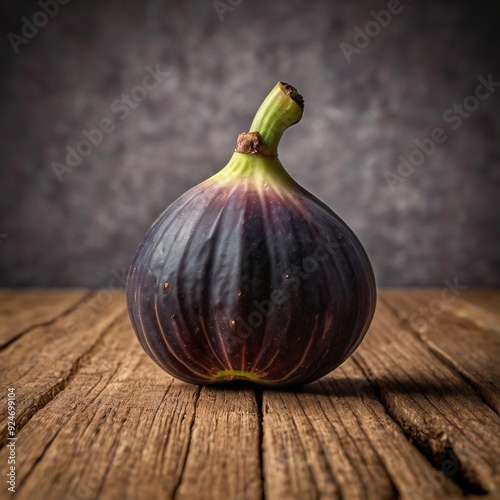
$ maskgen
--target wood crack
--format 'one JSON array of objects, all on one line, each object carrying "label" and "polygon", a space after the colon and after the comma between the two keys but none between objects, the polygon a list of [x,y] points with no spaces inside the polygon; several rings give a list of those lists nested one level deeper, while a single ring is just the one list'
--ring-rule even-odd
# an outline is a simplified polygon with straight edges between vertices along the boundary
[{"label": "wood crack", "polygon": [[[316,429],[314,432],[318,442],[318,448],[325,463],[332,483],[336,489],[336,494],[340,500],[344,498],[343,486],[337,482],[331,461],[330,461],[321,438]],[[309,415],[307,409],[299,398],[297,398],[300,407],[311,428],[314,428],[313,424]],[[321,410],[321,413],[325,416],[325,420],[329,421],[328,417],[320,403],[318,395],[314,395],[314,399]],[[339,441],[341,440],[339,435],[335,428],[331,425],[331,430]],[[338,413],[332,404],[333,411],[338,415]],[[348,462],[352,464],[350,457]]]},{"label": "wood crack", "polygon": [[53,324],[62,318],[68,316],[76,310],[92,296],[95,292],[90,292],[84,296],[81,300],[74,304],[57,316],[49,320],[31,325],[23,330],[19,332],[12,338],[0,345],[0,352],[7,348],[21,337],[24,335],[37,328],[48,326]]},{"label": "wood crack", "polygon": [[409,422],[399,418],[397,414],[391,410],[391,406],[384,395],[383,390],[379,383],[373,377],[371,373],[358,360],[353,357],[353,360],[365,376],[372,387],[376,397],[384,409],[388,417],[399,427],[409,443],[413,446],[423,455],[433,468],[443,473],[443,469],[449,469],[448,465],[452,465],[455,473],[445,475],[456,483],[456,485],[467,495],[487,495],[489,491],[471,477],[472,471],[468,471],[457,455],[451,443],[444,433],[432,433],[430,429],[424,429],[413,425]]},{"label": "wood crack", "polygon": [[410,331],[415,339],[419,342],[439,361],[459,376],[461,380],[465,381],[479,397],[485,405],[498,415],[500,415],[498,408],[495,403],[490,400],[488,392],[485,388],[474,380],[467,371],[462,368],[454,359],[436,345],[426,336],[411,326],[409,321],[398,314],[396,309],[384,298],[381,300],[396,320],[404,327]]},{"label": "wood crack", "polygon": [[[68,386],[80,370],[94,354],[98,349],[103,348],[103,339],[105,335],[119,320],[121,313],[105,327],[91,347],[75,360],[68,373],[58,382],[38,397],[37,401],[25,410],[18,418],[16,422],[16,429],[17,435],[24,428],[35,415],[45,407],[61,392]],[[5,441],[0,442],[0,450],[6,445]]]},{"label": "wood crack", "polygon": [[42,460],[48,450],[62,429],[61,426],[54,435],[46,444],[41,454],[37,458],[30,469],[19,484],[17,494],[22,487],[28,480],[37,467],[37,466]]},{"label": "wood crack", "polygon": [[[174,381],[174,378],[172,378],[169,384],[166,388],[161,400],[156,408],[155,408],[153,420],[151,427],[150,427],[146,437],[146,441],[149,439],[154,428],[159,412],[163,405],[170,391]],[[165,455],[167,447],[167,444],[170,438],[171,432],[171,428],[169,427],[166,434],[162,444],[162,447],[160,455],[161,459],[161,465],[163,466],[165,462]]]},{"label": "wood crack", "polygon": [[395,500],[399,500],[401,497],[400,491],[395,483],[391,474],[380,454],[377,450],[372,441],[369,434],[366,432],[364,427],[355,412],[355,410],[353,407],[353,416],[356,421],[358,426],[366,437],[366,439],[374,453],[377,457],[382,467],[385,472],[390,483],[391,490],[391,497]]},{"label": "wood crack", "polygon": [[[320,492],[314,472],[314,468],[312,464],[307,461],[306,462],[307,469],[312,482],[311,486],[314,487],[315,493],[315,498],[320,498]],[[299,437],[298,442],[305,458],[308,456],[308,450],[305,445],[302,439],[300,439],[301,433],[301,426],[297,422],[296,418],[292,417],[291,422],[294,426],[297,434]],[[339,500],[345,500],[339,487],[338,496]],[[300,399],[296,393],[295,397],[299,405],[303,411],[303,407],[300,404]]]},{"label": "wood crack", "polygon": [[489,399],[489,395],[479,383],[478,383],[464,370],[450,357],[444,352],[430,344],[428,346],[432,354],[448,368],[462,378],[474,391],[485,405],[500,416],[499,408]]},{"label": "wood crack", "polygon": [[201,394],[203,387],[199,386],[197,390],[196,395],[196,401],[195,401],[193,414],[189,429],[189,437],[185,455],[182,465],[181,471],[179,475],[179,479],[172,491],[172,499],[177,499],[178,491],[182,483],[191,446],[193,434],[193,432]]},{"label": "wood crack", "polygon": [[265,487],[264,462],[264,452],[263,448],[264,436],[264,426],[263,403],[263,388],[257,387],[255,390],[255,396],[257,408],[258,421],[259,427],[258,443],[259,449],[259,456],[258,456],[260,472],[261,490],[261,496],[262,500],[265,500],[266,496]]}]

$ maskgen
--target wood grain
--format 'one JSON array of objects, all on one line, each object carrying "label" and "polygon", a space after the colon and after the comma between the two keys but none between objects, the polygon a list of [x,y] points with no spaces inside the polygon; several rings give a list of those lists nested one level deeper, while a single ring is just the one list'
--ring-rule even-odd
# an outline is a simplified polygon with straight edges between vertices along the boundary
[{"label": "wood grain", "polygon": [[[353,356],[337,370],[313,384],[291,390],[270,390],[250,385],[197,387],[175,380],[158,368],[142,351],[129,324],[123,294],[104,291],[0,291],[0,373],[3,397],[0,405],[1,467],[7,471],[6,410],[7,387],[16,387],[16,498],[87,499],[93,498],[259,499],[500,498],[500,331],[500,292],[468,289],[454,295],[438,290],[388,290],[380,292],[376,315],[367,337]],[[7,498],[7,487],[1,487],[0,498]]]},{"label": "wood grain", "polygon": [[74,291],[69,294],[63,291],[47,291],[42,294],[37,291],[10,291],[0,290],[0,316],[2,320],[0,324],[0,347],[4,346],[17,337],[21,335],[30,328],[49,324],[60,316],[66,313],[87,296],[90,294],[84,291],[78,292]]}]

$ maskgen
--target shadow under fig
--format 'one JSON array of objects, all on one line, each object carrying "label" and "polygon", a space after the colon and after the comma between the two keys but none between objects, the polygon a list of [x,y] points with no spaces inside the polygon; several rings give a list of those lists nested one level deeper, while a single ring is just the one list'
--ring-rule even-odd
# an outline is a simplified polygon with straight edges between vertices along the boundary
[{"label": "shadow under fig", "polygon": [[[216,390],[228,390],[233,391],[252,390],[289,393],[319,395],[331,397],[377,397],[382,393],[415,395],[420,394],[429,397],[436,397],[453,396],[459,398],[464,398],[464,384],[468,385],[464,380],[462,384],[448,379],[437,379],[423,373],[411,379],[400,380],[388,374],[377,375],[369,379],[362,377],[346,377],[334,372],[314,382],[308,384],[283,387],[275,387],[243,381],[234,381],[206,386]],[[475,390],[470,386],[471,391]]]}]

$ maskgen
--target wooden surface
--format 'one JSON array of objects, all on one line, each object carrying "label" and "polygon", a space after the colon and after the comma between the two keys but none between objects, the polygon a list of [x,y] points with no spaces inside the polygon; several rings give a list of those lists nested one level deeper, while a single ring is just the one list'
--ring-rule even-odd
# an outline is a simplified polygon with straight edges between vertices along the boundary
[{"label": "wooden surface", "polygon": [[[362,345],[344,365],[322,380],[295,390],[266,390],[248,385],[222,388],[192,386],[173,379],[157,367],[140,348],[129,323],[123,294],[106,291],[0,291],[0,378],[2,387],[0,468],[3,478],[8,470],[7,425],[7,389],[16,388],[16,498],[35,499],[232,499],[401,498],[500,498],[500,291],[456,290],[388,290],[380,292],[375,319]],[[11,497],[3,479],[0,498]]]}]

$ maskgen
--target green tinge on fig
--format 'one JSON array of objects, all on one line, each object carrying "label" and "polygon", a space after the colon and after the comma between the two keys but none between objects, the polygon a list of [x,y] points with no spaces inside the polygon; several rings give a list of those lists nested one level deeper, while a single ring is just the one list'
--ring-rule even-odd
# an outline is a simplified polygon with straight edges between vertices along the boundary
[{"label": "green tinge on fig", "polygon": [[232,370],[228,369],[226,370],[220,370],[212,377],[214,381],[218,381],[219,382],[223,381],[244,380],[248,380],[252,381],[257,382],[261,380],[259,376],[251,372],[244,371],[238,370]]},{"label": "green tinge on fig", "polygon": [[291,188],[297,186],[297,184],[284,168],[278,158],[272,158],[260,155],[249,155],[235,152],[226,166],[220,171],[209,179],[222,185],[226,184],[241,185],[246,181],[250,183],[258,189],[268,183],[272,183],[274,188],[285,192]]}]

